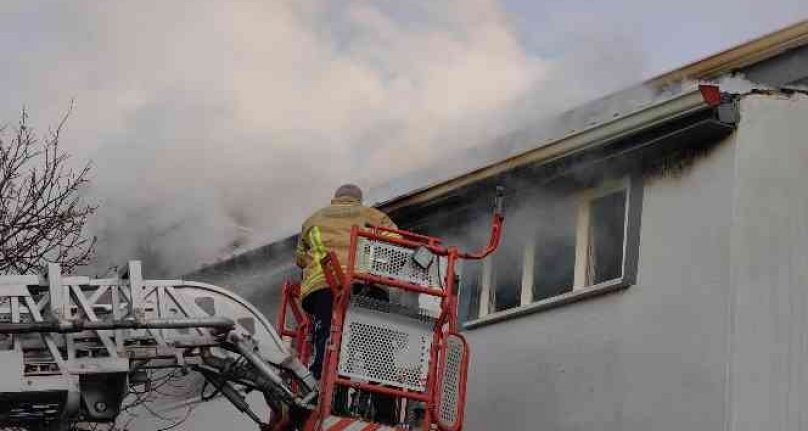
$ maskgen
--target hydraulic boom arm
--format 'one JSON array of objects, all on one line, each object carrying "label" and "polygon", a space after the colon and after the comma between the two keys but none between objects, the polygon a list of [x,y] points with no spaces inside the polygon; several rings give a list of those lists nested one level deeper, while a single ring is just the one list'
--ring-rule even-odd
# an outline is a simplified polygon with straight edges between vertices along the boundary
[{"label": "hydraulic boom arm", "polygon": [[271,407],[294,406],[311,409],[317,397],[317,383],[296,356],[290,352],[267,319],[244,299],[224,289],[208,284],[178,280],[143,280],[139,262],[132,261],[125,277],[113,279],[92,279],[85,277],[63,277],[55,264],[50,267],[47,276],[0,276],[0,427],[25,427],[31,429],[60,429],[76,422],[112,422],[118,415],[128,387],[142,381],[144,370],[171,368],[195,372],[186,378],[207,383],[260,425],[263,421],[250,410],[241,393],[250,390],[260,391]]}]

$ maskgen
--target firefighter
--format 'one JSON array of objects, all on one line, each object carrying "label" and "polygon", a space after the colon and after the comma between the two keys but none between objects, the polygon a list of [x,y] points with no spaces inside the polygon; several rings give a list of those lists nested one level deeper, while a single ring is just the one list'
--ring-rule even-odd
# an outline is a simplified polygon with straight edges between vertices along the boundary
[{"label": "firefighter", "polygon": [[[361,227],[375,226],[398,229],[391,219],[379,210],[362,205],[362,191],[357,185],[346,184],[339,187],[336,191],[330,205],[317,211],[304,222],[296,249],[296,263],[303,271],[303,280],[301,284],[302,306],[312,320],[312,340],[314,347],[314,358],[310,368],[313,375],[320,380],[326,343],[330,333],[333,300],[332,293],[327,284],[320,261],[330,251],[334,251],[344,270],[348,260],[351,230],[354,225]],[[387,300],[387,293],[378,289],[371,291],[370,295],[382,300]]]}]

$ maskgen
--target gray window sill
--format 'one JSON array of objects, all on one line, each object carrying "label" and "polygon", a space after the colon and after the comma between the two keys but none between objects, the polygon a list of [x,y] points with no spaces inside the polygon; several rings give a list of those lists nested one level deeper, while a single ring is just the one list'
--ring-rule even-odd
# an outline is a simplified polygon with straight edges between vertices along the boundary
[{"label": "gray window sill", "polygon": [[627,280],[621,278],[608,281],[549,298],[527,305],[496,312],[477,319],[466,322],[463,326],[465,330],[471,330],[506,320],[512,319],[527,315],[557,308],[569,304],[596,297],[613,292],[622,290],[632,285]]}]

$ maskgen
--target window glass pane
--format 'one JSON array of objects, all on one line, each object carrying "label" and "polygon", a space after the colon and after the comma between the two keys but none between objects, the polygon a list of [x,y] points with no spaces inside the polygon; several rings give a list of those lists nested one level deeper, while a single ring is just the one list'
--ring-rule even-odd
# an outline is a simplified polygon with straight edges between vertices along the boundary
[{"label": "window glass pane", "polygon": [[621,191],[592,200],[590,211],[590,234],[589,267],[590,283],[595,284],[618,278],[622,275],[623,252],[625,220],[626,191]]},{"label": "window glass pane", "polygon": [[576,230],[576,212],[573,204],[570,200],[564,203],[557,204],[539,214],[538,221],[533,268],[533,300],[537,301],[571,291],[573,286],[575,262]]},{"label": "window glass pane", "polygon": [[494,311],[500,311],[515,307],[520,304],[522,277],[522,265],[524,249],[524,243],[518,236],[518,227],[512,225],[503,229],[505,235],[498,249],[493,256],[493,288],[495,296]]},{"label": "window glass pane", "polygon": [[[439,223],[435,223],[426,233],[441,239],[446,246],[455,246],[464,251],[473,251],[479,249],[486,239],[488,226],[464,213],[449,212],[445,211],[438,215]],[[482,284],[482,262],[478,260],[469,260],[461,259],[456,264],[455,270],[459,271],[460,281],[458,288],[458,317],[461,322],[475,319],[479,316],[480,294]]]},{"label": "window glass pane", "polygon": [[472,320],[478,317],[481,285],[482,267],[481,261],[467,260],[461,261],[460,276],[461,278],[459,288],[459,318],[461,322]]}]

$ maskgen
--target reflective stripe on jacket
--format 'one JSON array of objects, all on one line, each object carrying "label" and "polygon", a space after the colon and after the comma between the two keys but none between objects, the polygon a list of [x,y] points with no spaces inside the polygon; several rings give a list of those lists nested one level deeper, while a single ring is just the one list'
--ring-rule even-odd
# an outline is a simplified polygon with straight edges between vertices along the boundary
[{"label": "reflective stripe on jacket", "polygon": [[351,229],[355,225],[362,228],[372,225],[396,229],[396,226],[387,215],[376,209],[361,205],[359,200],[348,197],[340,197],[332,200],[330,205],[316,212],[303,223],[296,250],[296,264],[303,269],[303,280],[301,286],[301,298],[305,298],[311,292],[328,287],[319,261],[330,251],[334,251],[344,270],[348,262]]}]

